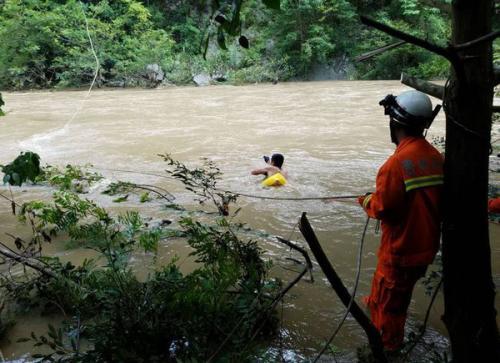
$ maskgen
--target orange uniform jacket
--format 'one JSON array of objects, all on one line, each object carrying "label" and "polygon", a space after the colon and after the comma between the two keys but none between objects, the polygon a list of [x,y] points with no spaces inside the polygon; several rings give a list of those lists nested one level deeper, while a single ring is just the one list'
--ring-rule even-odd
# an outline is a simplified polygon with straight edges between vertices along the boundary
[{"label": "orange uniform jacket", "polygon": [[431,263],[439,247],[441,215],[440,210],[440,202],[441,186],[443,182],[443,158],[439,152],[422,137],[406,137],[399,144],[394,153],[379,170],[376,181],[376,190],[373,194],[360,198],[360,202],[370,217],[382,220],[382,239],[378,253],[379,263],[396,266],[423,266]]}]

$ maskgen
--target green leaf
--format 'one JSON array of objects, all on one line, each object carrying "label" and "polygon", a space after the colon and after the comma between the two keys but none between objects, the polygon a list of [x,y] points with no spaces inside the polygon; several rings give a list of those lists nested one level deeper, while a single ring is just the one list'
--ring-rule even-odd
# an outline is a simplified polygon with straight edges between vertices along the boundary
[{"label": "green leaf", "polygon": [[280,10],[280,0],[263,0],[263,3],[269,8],[277,10]]},{"label": "green leaf", "polygon": [[150,198],[149,192],[145,192],[141,194],[140,198],[140,202],[143,203],[151,201],[151,196]]},{"label": "green leaf", "polygon": [[117,198],[113,200],[112,201],[116,203],[119,203],[127,201],[129,195],[128,194]]}]

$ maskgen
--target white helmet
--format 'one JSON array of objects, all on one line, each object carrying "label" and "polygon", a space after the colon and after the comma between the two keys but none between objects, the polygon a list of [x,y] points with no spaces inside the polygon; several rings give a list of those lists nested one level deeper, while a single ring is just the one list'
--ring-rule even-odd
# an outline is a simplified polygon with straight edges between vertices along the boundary
[{"label": "white helmet", "polygon": [[421,92],[412,90],[401,93],[397,98],[391,94],[386,96],[386,97],[378,103],[383,106],[384,106],[385,114],[390,116],[396,122],[408,127],[425,129],[429,128],[434,119],[442,106],[438,105],[432,110],[432,103],[429,97],[425,94]]}]

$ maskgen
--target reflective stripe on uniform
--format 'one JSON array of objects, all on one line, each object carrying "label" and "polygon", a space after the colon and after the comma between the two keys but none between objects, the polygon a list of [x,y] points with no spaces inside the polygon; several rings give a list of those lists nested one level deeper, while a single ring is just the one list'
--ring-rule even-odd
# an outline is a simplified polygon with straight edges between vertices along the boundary
[{"label": "reflective stripe on uniform", "polygon": [[438,175],[433,175],[418,177],[404,180],[405,186],[406,192],[419,188],[433,186],[442,185],[444,181],[443,175],[441,174],[436,174]]},{"label": "reflective stripe on uniform", "polygon": [[363,208],[366,208],[370,200],[371,200],[372,194],[368,194],[370,195],[367,195],[363,201]]}]

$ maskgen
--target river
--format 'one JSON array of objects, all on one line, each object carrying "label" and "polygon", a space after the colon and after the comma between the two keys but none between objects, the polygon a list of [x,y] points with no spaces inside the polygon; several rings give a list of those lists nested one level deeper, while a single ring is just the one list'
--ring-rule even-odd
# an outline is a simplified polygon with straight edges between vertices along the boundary
[{"label": "river", "polygon": [[[117,179],[159,185],[176,194],[178,203],[195,205],[192,196],[177,183],[159,177],[106,170],[118,169],[161,173],[166,167],[157,154],[166,153],[189,165],[199,164],[201,156],[214,160],[225,174],[220,186],[230,190],[265,196],[298,197],[362,194],[373,189],[377,170],[394,149],[390,141],[387,118],[378,103],[388,92],[396,94],[408,88],[395,81],[337,81],[333,82],[287,83],[273,85],[222,86],[201,88],[177,87],[155,90],[94,90],[87,99],[84,91],[4,93],[6,117],[0,118],[0,164],[10,162],[23,150],[39,152],[43,163],[58,165],[92,163],[109,181]],[[356,255],[366,217],[356,202],[270,201],[241,197],[237,205],[243,209],[238,218],[253,228],[289,238],[304,244],[295,226],[302,211],[306,211],[328,256],[348,287],[352,287],[356,271]],[[303,280],[286,296],[283,306],[283,345],[289,359],[314,355],[335,328],[345,310],[316,265],[314,285]],[[262,156],[281,151],[285,156],[285,164],[290,176],[288,186],[264,191],[249,171],[263,165]],[[0,343],[4,358],[19,358],[30,349],[28,344],[15,342],[17,338],[45,330],[49,318],[33,315],[20,317],[9,335],[10,339]],[[371,222],[364,246],[358,297],[368,293],[376,262],[375,252],[380,238]],[[287,257],[298,257],[271,239],[259,242],[273,262],[272,274],[287,281],[295,275],[287,269],[298,269]],[[349,317],[333,344],[341,351],[352,351],[365,342],[364,334]],[[442,346],[447,346],[444,326],[440,319],[443,309],[440,295],[430,314],[428,339]],[[429,299],[419,283],[410,306],[407,333],[423,320]],[[90,196],[112,210],[139,209],[146,215],[161,216],[157,202],[138,206],[133,201],[114,206],[110,198],[93,191]],[[500,225],[490,224],[494,278],[497,286],[500,282]],[[22,233],[22,228],[10,213],[10,204],[4,203],[0,207],[1,232]],[[84,250],[66,250],[61,242],[49,246],[50,252],[76,262],[81,261],[89,253]],[[13,188],[16,199],[22,201],[51,194],[46,188]],[[444,135],[444,116],[441,112],[428,133],[427,139]],[[184,245],[164,245],[163,259],[188,253]],[[497,175],[493,182],[500,185]]]}]

